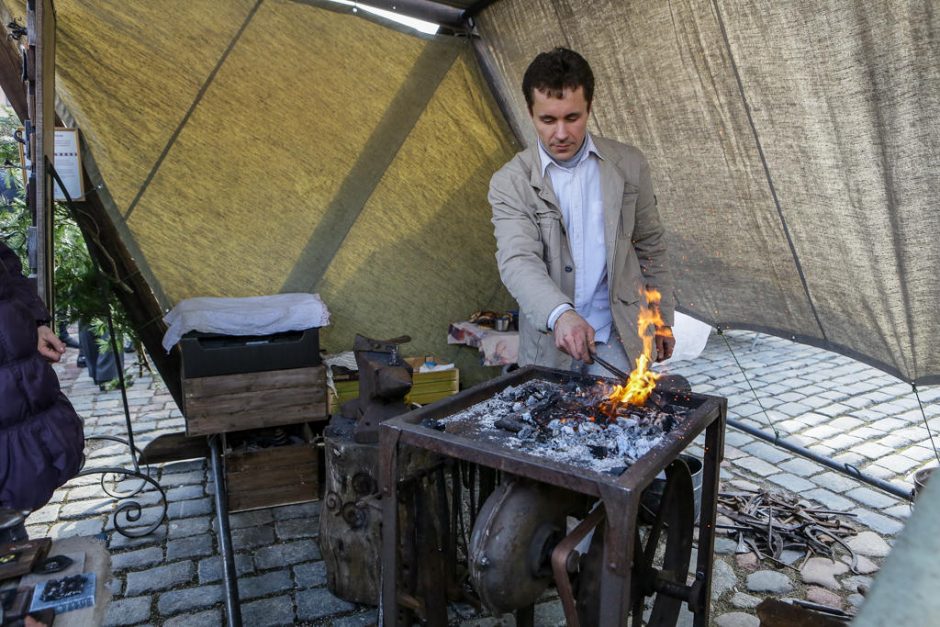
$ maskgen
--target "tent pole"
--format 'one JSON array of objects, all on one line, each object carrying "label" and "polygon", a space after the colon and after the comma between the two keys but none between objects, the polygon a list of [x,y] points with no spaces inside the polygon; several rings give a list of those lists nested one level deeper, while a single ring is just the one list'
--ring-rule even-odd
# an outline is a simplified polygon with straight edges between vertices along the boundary
[{"label": "tent pole", "polygon": [[729,417],[726,421],[728,425],[761,439],[825,466],[843,474],[873,486],[902,499],[913,501],[913,492],[891,483],[864,473],[855,466],[846,462],[839,462],[779,437],[762,431]]}]

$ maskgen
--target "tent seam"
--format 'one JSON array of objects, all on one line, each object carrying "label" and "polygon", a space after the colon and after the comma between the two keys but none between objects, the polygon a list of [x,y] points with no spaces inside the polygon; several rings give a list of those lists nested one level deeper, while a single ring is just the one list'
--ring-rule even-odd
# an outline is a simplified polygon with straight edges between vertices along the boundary
[{"label": "tent seam", "polygon": [[808,283],[787,223],[783,213],[762,145],[745,92],[741,76],[731,48],[727,32],[717,0],[712,0],[712,3],[729,60],[742,101],[747,119],[753,135],[755,143],[777,213],[809,305],[823,339],[828,343],[829,340],[820,318],[810,291]]},{"label": "tent seam", "polygon": [[198,91],[192,103],[168,141],[134,198],[129,205],[123,217],[126,222],[136,208],[165,159],[208,90],[223,65],[261,6],[264,0],[256,0],[255,4],[249,12],[239,29],[235,34],[216,64]]}]

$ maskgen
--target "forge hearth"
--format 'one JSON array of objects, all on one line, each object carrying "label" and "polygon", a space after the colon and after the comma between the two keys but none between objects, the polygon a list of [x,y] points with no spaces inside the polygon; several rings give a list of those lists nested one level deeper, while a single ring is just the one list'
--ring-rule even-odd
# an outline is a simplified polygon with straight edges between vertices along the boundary
[{"label": "forge hearth", "polygon": [[[446,624],[446,604],[460,585],[441,585],[446,573],[460,571],[451,563],[459,553],[454,547],[466,533],[454,520],[463,507],[456,495],[446,496],[444,490],[466,486],[467,467],[479,473],[480,503],[470,503],[471,517],[500,519],[484,501],[484,485],[496,497],[526,496],[533,485],[539,490],[576,503],[596,503],[583,509],[580,526],[535,546],[530,575],[555,581],[570,625],[624,625],[631,612],[641,615],[646,597],[655,598],[649,624],[673,625],[683,602],[695,613],[695,625],[707,625],[719,465],[722,455],[726,399],[694,394],[659,391],[642,407],[611,407],[602,386],[564,372],[529,366],[380,425],[380,465],[383,518],[383,578],[382,613],[385,624],[411,624],[415,617],[428,624]],[[500,613],[511,607],[486,597],[501,587],[520,586],[498,561],[512,552],[502,554],[491,544],[475,545],[467,549],[471,579],[483,604]],[[701,511],[694,582],[686,582],[694,512],[690,472],[678,457],[702,431],[706,432]],[[643,548],[638,530],[641,492],[663,471],[668,475],[662,511],[645,535],[647,546]],[[416,468],[410,461],[419,452],[437,454],[437,468]],[[532,624],[532,606],[514,606],[518,625]],[[593,530],[591,549],[579,557],[574,547]],[[471,521],[476,536],[492,535],[489,522]],[[436,495],[437,517],[431,516],[428,495]],[[666,537],[665,549],[655,550],[659,537]],[[665,562],[654,564],[653,555],[665,553]],[[532,519],[522,508],[518,521]]]}]

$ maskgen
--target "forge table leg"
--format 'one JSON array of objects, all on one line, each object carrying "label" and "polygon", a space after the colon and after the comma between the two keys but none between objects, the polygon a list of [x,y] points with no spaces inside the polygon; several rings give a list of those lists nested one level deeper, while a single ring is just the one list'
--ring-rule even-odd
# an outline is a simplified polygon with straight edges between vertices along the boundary
[{"label": "forge table leg", "polygon": [[379,614],[379,624],[392,626],[403,624],[399,613],[397,576],[399,567],[398,560],[399,524],[398,513],[398,431],[382,428],[380,434],[379,469],[380,491],[382,498],[382,563]]},{"label": "forge table leg", "polygon": [[706,431],[698,547],[698,558],[696,568],[696,583],[699,587],[699,599],[695,610],[694,627],[706,627],[709,623],[712,574],[714,555],[715,526],[717,514],[717,497],[720,486],[720,466],[723,456],[723,450],[726,414],[726,404],[723,404],[718,418],[711,423]]},{"label": "forge table leg", "polygon": [[638,499],[636,495],[625,494],[619,498],[604,498],[604,506],[607,512],[600,585],[599,627],[626,627],[631,608],[631,591],[638,506]]},{"label": "forge table leg", "polygon": [[214,496],[221,556],[227,621],[228,627],[241,627],[242,623],[240,611],[240,604],[237,585],[237,575],[231,538],[226,498],[225,482],[222,467],[219,435],[209,435],[208,440],[210,451],[210,462],[215,488]]}]

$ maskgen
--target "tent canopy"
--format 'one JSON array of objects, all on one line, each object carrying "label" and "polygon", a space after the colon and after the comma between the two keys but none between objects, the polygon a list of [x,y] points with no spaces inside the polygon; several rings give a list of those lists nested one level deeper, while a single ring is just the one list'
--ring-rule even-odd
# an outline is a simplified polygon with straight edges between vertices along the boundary
[{"label": "tent canopy", "polygon": [[[444,352],[446,325],[478,309],[513,307],[497,277],[486,190],[490,175],[533,137],[520,90],[522,72],[535,54],[559,44],[578,50],[590,61],[598,78],[590,130],[638,146],[649,156],[679,288],[680,309],[714,325],[762,330],[850,354],[911,382],[940,383],[940,283],[940,214],[934,206],[940,194],[940,22],[930,0],[894,3],[829,0],[825,2],[578,2],[543,0],[373,2],[419,17],[431,17],[474,36],[421,36],[346,7],[314,0],[165,0],[127,3],[56,0],[59,116],[83,130],[85,160],[110,222],[162,308],[192,296],[318,291],[335,316],[322,341],[332,351],[348,348],[356,331],[375,336],[413,335],[413,352]],[[22,4],[3,0],[12,15],[23,15]]]}]

